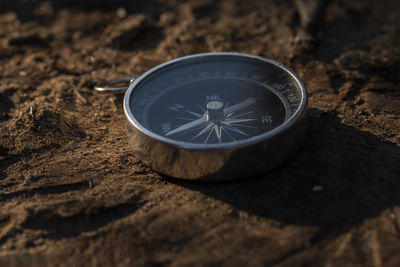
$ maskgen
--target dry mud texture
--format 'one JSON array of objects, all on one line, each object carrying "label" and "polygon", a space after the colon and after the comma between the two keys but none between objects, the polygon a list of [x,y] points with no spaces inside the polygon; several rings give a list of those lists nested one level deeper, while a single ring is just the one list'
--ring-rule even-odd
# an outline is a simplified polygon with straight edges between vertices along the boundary
[{"label": "dry mud texture", "polygon": [[[332,0],[318,26],[314,48],[305,48],[295,41],[300,23],[293,1],[229,1],[71,1],[0,1],[0,266],[339,266],[400,266],[400,3],[396,1]],[[121,96],[97,93],[92,88],[96,81],[139,74],[160,63],[179,56],[208,51],[235,51],[269,57],[294,68],[309,89],[308,138],[304,147],[293,159],[273,171],[240,181],[222,183],[179,181],[163,177],[141,164],[127,146]]]}]

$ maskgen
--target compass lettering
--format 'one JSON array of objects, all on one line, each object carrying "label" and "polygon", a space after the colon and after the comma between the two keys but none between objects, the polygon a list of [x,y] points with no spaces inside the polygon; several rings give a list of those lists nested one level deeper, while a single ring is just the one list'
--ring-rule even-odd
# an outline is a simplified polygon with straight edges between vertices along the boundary
[{"label": "compass lettering", "polygon": [[217,100],[221,99],[219,95],[215,94],[216,95],[206,96],[206,100],[209,101]]},{"label": "compass lettering", "polygon": [[179,104],[174,104],[168,108],[171,110],[176,111],[177,111],[177,112],[182,109],[184,108],[184,106]]},{"label": "compass lettering", "polygon": [[161,130],[164,134],[170,131],[171,131],[172,128],[171,123],[165,123],[161,124]]},{"label": "compass lettering", "polygon": [[297,96],[293,94],[289,94],[287,97],[290,102],[294,102],[298,100]]},{"label": "compass lettering", "polygon": [[272,117],[269,115],[263,115],[261,118],[261,120],[263,124],[268,123],[272,123],[273,121],[272,122]]},{"label": "compass lettering", "polygon": [[277,82],[275,82],[271,85],[274,87],[278,90],[281,90],[285,88],[285,85],[281,84]]}]

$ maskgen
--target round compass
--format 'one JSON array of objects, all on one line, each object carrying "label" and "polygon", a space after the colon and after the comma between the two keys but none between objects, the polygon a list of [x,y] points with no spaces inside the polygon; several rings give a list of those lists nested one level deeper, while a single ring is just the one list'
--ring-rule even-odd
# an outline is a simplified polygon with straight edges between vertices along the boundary
[{"label": "round compass", "polygon": [[124,108],[127,121],[128,137],[133,150],[139,159],[157,171],[176,178],[219,180],[226,180],[246,177],[263,172],[275,167],[295,154],[303,143],[306,133],[304,120],[307,103],[307,94],[305,86],[293,72],[280,64],[266,58],[236,53],[207,53],[182,57],[160,65],[150,70],[131,83],[124,97]]}]

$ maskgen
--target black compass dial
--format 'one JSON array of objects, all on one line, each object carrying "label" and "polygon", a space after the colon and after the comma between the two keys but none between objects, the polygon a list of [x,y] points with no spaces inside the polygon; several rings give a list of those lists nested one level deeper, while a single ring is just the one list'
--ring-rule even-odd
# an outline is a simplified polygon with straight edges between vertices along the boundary
[{"label": "black compass dial", "polygon": [[237,142],[261,135],[276,128],[288,120],[297,109],[301,100],[301,92],[295,79],[279,67],[270,63],[253,58],[236,57],[231,55],[215,57],[211,56],[184,60],[154,70],[137,83],[129,102],[132,113],[137,123],[146,129],[162,137],[181,142],[199,144],[217,144]]}]

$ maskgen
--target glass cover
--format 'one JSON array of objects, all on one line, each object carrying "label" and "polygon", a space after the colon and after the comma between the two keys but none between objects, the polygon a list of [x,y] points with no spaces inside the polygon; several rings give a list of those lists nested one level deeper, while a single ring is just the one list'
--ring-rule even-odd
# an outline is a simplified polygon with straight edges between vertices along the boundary
[{"label": "glass cover", "polygon": [[152,71],[144,76],[134,88],[129,101],[132,114],[139,124],[160,136],[179,141],[202,144],[214,144],[240,141],[255,136],[263,134],[277,127],[290,118],[299,106],[301,99],[301,91],[297,82],[290,74],[272,63],[255,58],[237,55],[211,55],[185,58]]}]

